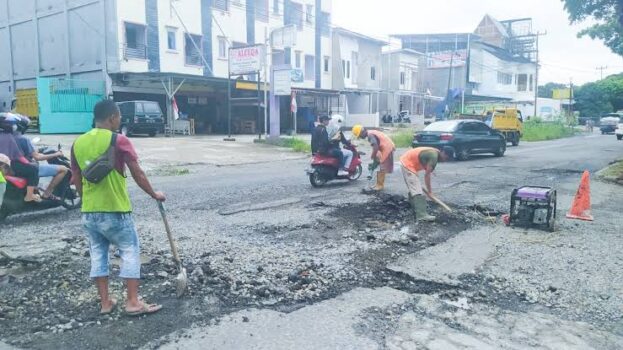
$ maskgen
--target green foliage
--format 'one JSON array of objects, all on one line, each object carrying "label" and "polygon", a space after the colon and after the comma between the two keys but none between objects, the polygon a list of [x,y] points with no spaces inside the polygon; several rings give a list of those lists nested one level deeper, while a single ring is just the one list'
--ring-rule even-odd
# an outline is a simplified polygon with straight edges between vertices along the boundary
[{"label": "green foliage", "polygon": [[623,1],[617,0],[562,0],[568,13],[571,23],[577,23],[591,18],[596,23],[578,33],[578,37],[588,36],[594,39],[599,39],[615,53],[623,56]]},{"label": "green foliage", "polygon": [[573,136],[576,132],[574,128],[567,126],[561,122],[543,122],[538,119],[524,122],[523,127],[523,133],[522,140],[527,141],[541,141],[558,139],[566,137]]},{"label": "green foliage", "polygon": [[550,82],[542,86],[539,86],[538,95],[539,97],[544,98],[552,98],[553,96],[553,90],[558,89],[563,89],[568,88],[568,86],[564,84]]},{"label": "green foliage", "polygon": [[280,147],[289,148],[296,152],[307,153],[311,153],[311,145],[304,140],[297,138],[293,137],[291,138],[287,137],[283,137],[275,140],[271,139],[267,141],[268,140],[254,140],[254,143],[267,144]]},{"label": "green foliage", "polygon": [[407,148],[411,147],[413,139],[414,133],[415,132],[411,129],[400,129],[390,135],[391,138],[397,148]]},{"label": "green foliage", "polygon": [[611,103],[606,89],[598,83],[587,83],[575,92],[575,97],[576,103],[574,108],[579,111],[581,116],[587,118],[597,118],[606,113],[613,112],[613,107]]}]

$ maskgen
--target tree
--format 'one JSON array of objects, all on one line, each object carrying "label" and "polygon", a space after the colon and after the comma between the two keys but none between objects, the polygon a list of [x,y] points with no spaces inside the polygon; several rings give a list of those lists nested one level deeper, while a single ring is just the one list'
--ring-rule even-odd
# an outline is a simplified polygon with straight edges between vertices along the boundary
[{"label": "tree", "polygon": [[610,101],[610,97],[605,88],[598,83],[586,83],[574,92],[575,103],[574,109],[580,112],[580,116],[584,118],[597,118],[606,113],[609,113],[613,111],[613,107]]},{"label": "tree", "polygon": [[599,39],[616,54],[623,56],[623,0],[561,0],[565,3],[565,8],[569,14],[570,23],[578,23],[591,18],[596,23],[578,33],[578,37],[588,36],[594,39]]},{"label": "tree", "polygon": [[538,95],[538,97],[545,98],[552,98],[553,96],[553,90],[558,89],[563,89],[568,88],[568,86],[564,84],[550,82],[542,86],[539,86]]}]

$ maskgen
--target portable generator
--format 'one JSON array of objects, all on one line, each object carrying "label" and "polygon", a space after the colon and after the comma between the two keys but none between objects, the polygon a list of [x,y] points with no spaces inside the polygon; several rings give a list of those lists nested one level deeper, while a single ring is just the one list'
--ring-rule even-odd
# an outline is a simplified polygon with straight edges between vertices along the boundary
[{"label": "portable generator", "polygon": [[528,228],[535,227],[554,231],[555,226],[557,203],[557,198],[556,190],[550,187],[524,186],[513,190],[511,197],[511,204],[509,218],[510,225],[518,226]]}]

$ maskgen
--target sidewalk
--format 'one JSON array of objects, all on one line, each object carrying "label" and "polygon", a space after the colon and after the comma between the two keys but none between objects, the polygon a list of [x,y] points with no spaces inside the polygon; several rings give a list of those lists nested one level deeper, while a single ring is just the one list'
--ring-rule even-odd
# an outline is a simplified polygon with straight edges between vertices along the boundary
[{"label": "sidewalk", "polygon": [[[147,170],[164,166],[199,165],[230,166],[307,158],[307,154],[294,152],[289,149],[254,143],[258,135],[234,135],[235,141],[224,141],[225,135],[207,135],[205,136],[183,136],[169,137],[159,136],[154,138],[137,136],[130,139],[139,155],[142,164]],[[38,137],[42,140],[37,145],[46,145],[56,147],[59,143],[64,151],[68,153],[73,142],[79,135],[34,135],[27,135],[32,138]],[[307,134],[300,137],[306,139]]]}]

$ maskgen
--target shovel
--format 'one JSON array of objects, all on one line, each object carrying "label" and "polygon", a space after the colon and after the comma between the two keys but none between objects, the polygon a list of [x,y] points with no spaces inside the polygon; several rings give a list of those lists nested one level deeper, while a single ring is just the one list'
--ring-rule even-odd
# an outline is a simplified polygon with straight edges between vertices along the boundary
[{"label": "shovel", "polygon": [[[439,205],[445,210],[450,213],[452,213],[452,211],[450,207],[443,202],[438,198],[434,196],[429,196],[431,199]],[[428,195],[428,191],[424,188],[423,187],[423,191]]]},{"label": "shovel", "polygon": [[183,266],[181,261],[179,257],[177,248],[172,236],[171,230],[166,216],[166,213],[163,202],[158,201],[158,205],[164,224],[174,260],[177,266],[179,272],[176,278],[176,288],[177,296],[180,297],[186,292],[188,284],[187,271]]}]

